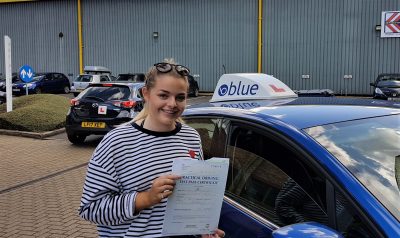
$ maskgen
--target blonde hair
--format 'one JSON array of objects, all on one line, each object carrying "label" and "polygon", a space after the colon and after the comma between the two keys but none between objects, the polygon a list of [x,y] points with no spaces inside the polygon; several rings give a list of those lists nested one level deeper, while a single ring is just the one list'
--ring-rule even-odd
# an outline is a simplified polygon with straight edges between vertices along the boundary
[{"label": "blonde hair", "polygon": [[[189,87],[188,79],[187,76],[184,76],[178,73],[175,69],[176,68],[172,68],[172,70],[166,73],[161,73],[157,70],[155,66],[151,66],[146,74],[145,83],[145,87],[149,90],[150,90],[155,87],[156,80],[158,75],[160,74],[165,75],[170,75],[176,78],[179,78],[184,79],[188,86]],[[149,114],[146,102],[144,102],[144,105],[142,110],[134,117],[133,122],[135,122],[146,118]],[[172,58],[165,58],[162,63],[175,64],[176,64],[175,60]],[[180,116],[177,120],[177,121],[182,123],[184,122],[182,118]]]}]

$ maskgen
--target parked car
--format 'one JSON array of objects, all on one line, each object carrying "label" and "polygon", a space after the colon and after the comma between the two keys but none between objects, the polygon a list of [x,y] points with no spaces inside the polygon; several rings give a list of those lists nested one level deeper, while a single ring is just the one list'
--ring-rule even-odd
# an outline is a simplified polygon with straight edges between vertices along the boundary
[{"label": "parked car", "polygon": [[190,76],[189,74],[188,78],[189,84],[189,88],[188,95],[190,96],[197,97],[199,94],[199,87],[198,83],[191,74]]},{"label": "parked car", "polygon": [[370,86],[374,87],[373,97],[376,98],[380,99],[391,100],[400,101],[400,73],[389,73],[387,74],[379,74],[375,81],[375,82],[370,83]]},{"label": "parked car", "polygon": [[6,92],[2,91],[0,91],[0,104],[2,104],[6,102]]},{"label": "parked car", "polygon": [[244,237],[328,237],[365,238],[400,237],[400,195],[399,191],[400,159],[400,106],[397,102],[362,99],[330,97],[299,97],[289,88],[279,80],[263,74],[231,74],[222,76],[209,103],[193,106],[185,110],[183,117],[186,123],[196,129],[201,136],[204,159],[215,157],[229,158],[230,162],[224,200],[218,227],[225,231],[227,237],[233,238]]},{"label": "parked car", "polygon": [[145,80],[145,74],[141,73],[127,73],[125,74],[119,74],[116,80],[116,81],[121,82],[144,82]]},{"label": "parked car", "polygon": [[335,96],[334,91],[330,89],[313,89],[309,90],[301,90],[293,91],[300,97],[331,97]]},{"label": "parked car", "polygon": [[84,74],[78,75],[76,79],[72,82],[71,87],[71,92],[76,96],[81,92],[88,87],[89,84],[94,83],[108,82],[115,81],[115,77],[111,75],[111,70],[103,66],[85,66],[84,69]]},{"label": "parked car", "polygon": [[95,83],[97,84],[92,84],[75,98],[71,100],[71,106],[66,118],[66,131],[69,141],[75,144],[83,143],[86,137],[93,134],[99,135],[103,135],[114,128],[133,119],[136,114],[141,110],[143,106],[142,97],[139,91],[144,85],[144,83]]},{"label": "parked car", "polygon": [[70,93],[70,83],[68,78],[64,74],[55,72],[46,72],[44,73],[36,73],[33,78],[31,82],[26,83],[20,80],[12,84],[12,88],[13,94],[17,95],[21,95],[26,93],[26,86],[28,89],[28,93],[37,93],[35,94],[44,93]]},{"label": "parked car", "polygon": [[[5,81],[6,79],[2,77],[0,77],[0,91],[1,91],[5,92],[6,90],[6,81]],[[14,83],[18,81],[19,81],[18,75],[17,77],[15,74],[13,74],[12,79],[12,83]]]},{"label": "parked car", "polygon": [[109,75],[98,75],[86,74],[82,74],[78,76],[77,77],[72,83],[71,90],[74,96],[78,96],[78,94],[87,88],[90,84],[95,83],[109,83],[113,81]]}]

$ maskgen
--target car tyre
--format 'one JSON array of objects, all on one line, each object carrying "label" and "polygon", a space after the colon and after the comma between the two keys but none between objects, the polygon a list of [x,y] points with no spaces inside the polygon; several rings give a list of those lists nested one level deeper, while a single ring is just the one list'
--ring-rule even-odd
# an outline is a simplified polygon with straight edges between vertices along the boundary
[{"label": "car tyre", "polygon": [[64,94],[69,94],[70,92],[70,88],[67,86],[65,86],[63,90]]},{"label": "car tyre", "polygon": [[69,134],[67,133],[68,140],[72,143],[77,145],[81,144],[85,141],[86,137],[85,135]]},{"label": "car tyre", "polygon": [[42,92],[41,88],[36,88],[35,91],[36,94],[41,94]]},{"label": "car tyre", "polygon": [[79,93],[74,92],[73,94],[75,97],[79,95]]}]

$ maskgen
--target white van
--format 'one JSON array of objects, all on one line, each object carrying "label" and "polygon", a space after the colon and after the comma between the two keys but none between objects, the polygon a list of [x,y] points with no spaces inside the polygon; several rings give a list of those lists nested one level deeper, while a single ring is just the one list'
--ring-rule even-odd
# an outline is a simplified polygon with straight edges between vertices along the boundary
[{"label": "white van", "polygon": [[85,66],[84,71],[85,73],[78,76],[77,77],[72,83],[71,88],[71,92],[76,96],[85,89],[87,88],[90,83],[94,83],[109,82],[113,81],[111,77],[111,71],[105,67],[101,66]]}]

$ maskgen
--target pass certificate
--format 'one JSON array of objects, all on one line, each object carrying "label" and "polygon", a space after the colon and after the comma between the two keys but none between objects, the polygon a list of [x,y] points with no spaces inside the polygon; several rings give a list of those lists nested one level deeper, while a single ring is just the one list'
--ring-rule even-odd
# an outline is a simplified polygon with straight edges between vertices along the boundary
[{"label": "pass certificate", "polygon": [[225,158],[212,158],[205,161],[190,159],[175,159],[172,166],[172,173],[181,176],[181,179],[177,180],[173,193],[168,198],[163,228],[162,235],[166,236],[181,235],[189,235],[212,234],[217,229],[221,210],[226,183],[229,165],[229,159]]}]

